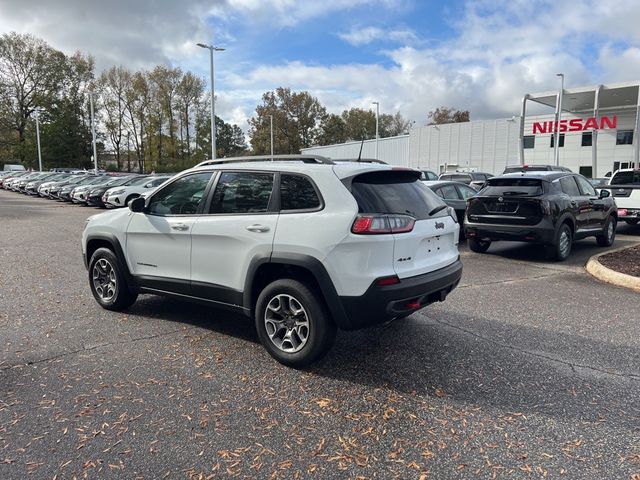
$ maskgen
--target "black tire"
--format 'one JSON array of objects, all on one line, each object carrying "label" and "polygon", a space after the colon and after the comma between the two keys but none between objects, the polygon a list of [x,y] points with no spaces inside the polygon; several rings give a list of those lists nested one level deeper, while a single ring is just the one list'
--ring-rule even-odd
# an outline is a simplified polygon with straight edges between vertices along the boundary
[{"label": "black tire", "polygon": [[[569,256],[572,249],[573,235],[572,230],[567,223],[563,223],[559,228],[555,236],[554,243],[547,247],[549,255],[553,260],[560,261],[566,260]],[[564,238],[563,238],[566,234],[566,243]]]},{"label": "black tire", "polygon": [[602,247],[608,247],[614,244],[616,233],[616,227],[617,225],[616,218],[610,215],[605,222],[603,228],[603,232],[601,235],[597,235],[596,238],[597,244]]},{"label": "black tire", "polygon": [[491,244],[491,240],[483,240],[471,237],[467,237],[469,247],[473,252],[480,253],[485,253],[489,248]]},{"label": "black tire", "polygon": [[[323,301],[317,292],[299,281],[291,279],[281,279],[271,283],[264,288],[258,297],[255,310],[255,325],[261,343],[271,356],[284,365],[295,368],[300,368],[308,365],[324,356],[334,343],[336,332],[336,328]],[[300,315],[281,315],[272,308],[267,312],[269,306],[275,306],[285,313],[292,310],[290,297],[294,299],[294,305],[301,306],[303,311]],[[297,324],[302,318],[306,319],[307,327]],[[306,340],[301,341],[303,335],[299,335],[296,326],[303,334],[306,330]],[[288,306],[280,307],[281,300],[283,304],[289,301]],[[284,323],[290,321],[289,328]],[[288,333],[292,339],[286,340]],[[281,341],[281,347],[275,344]],[[267,316],[271,317],[269,323]],[[281,316],[284,320],[278,320]]]},{"label": "black tire", "polygon": [[[92,293],[97,302],[104,308],[108,310],[119,311],[123,310],[129,307],[136,301],[138,294],[130,291],[122,267],[115,254],[110,250],[106,248],[99,248],[92,255],[89,265],[89,282]],[[113,281],[113,285],[109,284]]]},{"label": "black tire", "polygon": [[640,220],[636,219],[625,219],[624,221],[629,225],[636,225],[638,224]]},{"label": "black tire", "polygon": [[128,207],[128,205],[131,200],[140,196],[139,194],[132,194],[127,197],[124,204],[125,207]]}]

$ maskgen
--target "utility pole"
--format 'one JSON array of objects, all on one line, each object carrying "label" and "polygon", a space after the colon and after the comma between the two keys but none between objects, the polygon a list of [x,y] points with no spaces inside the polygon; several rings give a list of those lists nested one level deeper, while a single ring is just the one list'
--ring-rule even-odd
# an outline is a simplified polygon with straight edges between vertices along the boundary
[{"label": "utility pole", "polygon": [[274,146],[273,127],[273,115],[269,115],[270,117],[270,144],[271,158],[273,162],[274,150]]},{"label": "utility pole", "polygon": [[376,118],[375,141],[376,139],[375,146],[375,159],[378,160],[378,156],[379,152],[378,148],[379,134],[379,102],[375,101],[377,102],[372,102],[372,104],[376,105]]},{"label": "utility pole", "polygon": [[555,131],[554,132],[554,162],[557,167],[559,164],[559,149],[560,127],[561,118],[562,110],[562,102],[564,90],[564,73],[559,73],[555,75],[561,77],[561,86],[558,95],[557,106]]},{"label": "utility pole", "polygon": [[211,118],[211,159],[216,160],[216,138],[215,115],[215,105],[214,72],[214,68],[213,51],[224,51],[225,49],[211,45],[200,43],[198,43],[197,46],[208,49],[210,53],[210,72],[211,94],[210,116]]},{"label": "utility pole", "polygon": [[99,173],[98,172],[97,156],[96,139],[95,126],[94,109],[93,92],[89,92],[90,104],[91,122],[92,136],[93,150],[93,154],[95,174]]},{"label": "utility pole", "polygon": [[36,126],[37,146],[38,155],[39,167],[39,171],[42,172],[42,167],[41,146],[40,142],[39,121],[39,110],[37,109],[34,111],[35,115]]}]

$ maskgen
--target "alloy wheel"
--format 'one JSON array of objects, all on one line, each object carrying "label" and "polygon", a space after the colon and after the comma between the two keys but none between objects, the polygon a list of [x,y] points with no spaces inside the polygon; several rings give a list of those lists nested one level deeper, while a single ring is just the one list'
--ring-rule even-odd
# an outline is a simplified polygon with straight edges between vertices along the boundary
[{"label": "alloy wheel", "polygon": [[278,294],[269,301],[266,308],[264,316],[264,323],[267,335],[273,344],[280,350],[287,353],[295,353],[301,350],[306,344],[309,338],[310,329],[309,322],[309,318],[306,311],[300,302],[292,296],[287,294]]},{"label": "alloy wheel", "polygon": [[112,300],[116,293],[117,284],[116,273],[110,262],[104,258],[100,258],[94,265],[92,273],[93,286],[100,299],[105,302]]}]

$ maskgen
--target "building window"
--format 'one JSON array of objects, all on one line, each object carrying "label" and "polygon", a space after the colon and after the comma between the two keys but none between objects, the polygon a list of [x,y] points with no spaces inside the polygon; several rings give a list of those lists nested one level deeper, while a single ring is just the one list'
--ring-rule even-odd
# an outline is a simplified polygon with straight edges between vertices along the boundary
[{"label": "building window", "polygon": [[616,145],[632,145],[633,143],[633,130],[618,130],[617,132]]},{"label": "building window", "polygon": [[[560,134],[559,135],[559,148],[564,147],[565,136],[566,135],[562,133]],[[554,148],[554,141],[555,135],[552,134],[551,136],[550,145],[551,148]]]},{"label": "building window", "polygon": [[526,149],[530,149],[534,148],[535,144],[535,136],[533,135],[528,135],[523,137],[523,148]]},{"label": "building window", "polygon": [[583,132],[582,135],[581,146],[585,147],[589,147],[592,146],[593,136],[592,132]]}]

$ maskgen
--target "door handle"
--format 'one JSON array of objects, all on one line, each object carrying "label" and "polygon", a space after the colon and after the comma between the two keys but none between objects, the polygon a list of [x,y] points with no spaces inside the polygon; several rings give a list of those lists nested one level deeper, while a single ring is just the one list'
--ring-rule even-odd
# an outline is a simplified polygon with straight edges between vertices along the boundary
[{"label": "door handle", "polygon": [[271,229],[268,226],[264,225],[257,224],[253,224],[246,227],[246,228],[249,231],[262,233],[267,232]]},{"label": "door handle", "polygon": [[171,225],[171,229],[181,231],[185,231],[189,229],[188,225],[187,225],[183,223],[177,223],[179,224],[175,224]]},{"label": "door handle", "polygon": [[577,206],[577,202],[572,200],[570,203],[573,207]]}]

